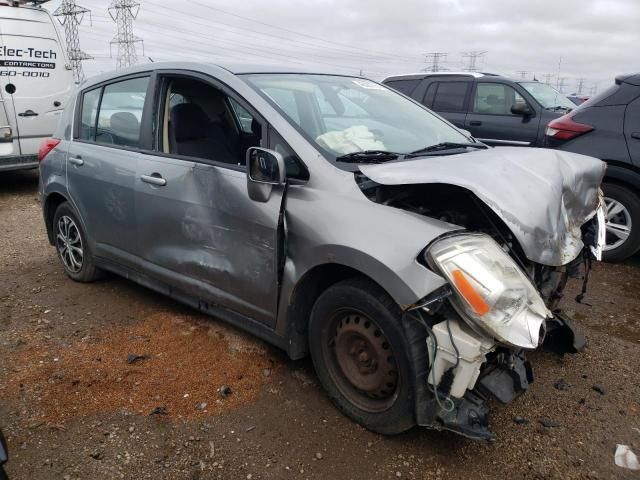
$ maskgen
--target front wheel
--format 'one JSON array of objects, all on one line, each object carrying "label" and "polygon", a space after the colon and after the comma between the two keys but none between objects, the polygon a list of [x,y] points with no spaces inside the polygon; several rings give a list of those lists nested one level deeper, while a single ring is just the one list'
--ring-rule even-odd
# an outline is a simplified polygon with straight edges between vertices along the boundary
[{"label": "front wheel", "polygon": [[604,261],[621,261],[633,255],[640,247],[640,197],[634,192],[623,186],[610,183],[603,183],[603,190],[606,209],[605,219],[606,231],[606,240],[603,255]]},{"label": "front wheel", "polygon": [[318,378],[334,404],[346,415],[370,430],[385,434],[398,434],[415,426],[414,385],[409,357],[409,350],[402,327],[400,310],[389,296],[380,287],[365,279],[355,278],[339,282],[326,290],[317,300],[312,311],[309,328],[309,338],[311,354]]}]

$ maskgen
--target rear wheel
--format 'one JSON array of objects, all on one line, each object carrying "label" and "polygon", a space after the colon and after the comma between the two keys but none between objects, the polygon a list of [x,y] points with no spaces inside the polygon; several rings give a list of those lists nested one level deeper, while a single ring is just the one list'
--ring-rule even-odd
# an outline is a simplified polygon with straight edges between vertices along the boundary
[{"label": "rear wheel", "polygon": [[606,211],[605,221],[606,225],[606,243],[603,253],[603,259],[607,261],[618,261],[623,260],[634,254],[640,247],[640,197],[628,188],[616,184],[604,183],[603,188]]},{"label": "rear wheel", "polygon": [[87,237],[75,212],[67,202],[63,202],[57,207],[53,220],[53,229],[56,249],[60,260],[67,276],[76,281],[83,282],[90,282],[96,280],[99,276],[99,272],[95,265],[91,254],[88,247]]},{"label": "rear wheel", "polygon": [[381,288],[365,279],[356,278],[340,282],[326,290],[318,299],[312,311],[309,329],[310,349],[317,375],[332,401],[348,416],[370,430],[385,434],[398,434],[414,426],[414,391],[407,343],[402,329],[401,312],[393,301]]}]

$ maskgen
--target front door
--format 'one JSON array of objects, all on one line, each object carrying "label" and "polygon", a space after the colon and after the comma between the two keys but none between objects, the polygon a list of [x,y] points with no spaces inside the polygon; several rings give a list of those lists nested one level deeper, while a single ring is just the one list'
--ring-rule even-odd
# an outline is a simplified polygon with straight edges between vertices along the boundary
[{"label": "front door", "polygon": [[144,263],[154,276],[194,298],[215,304],[270,325],[275,324],[277,295],[278,225],[283,189],[276,187],[267,203],[255,203],[248,196],[244,161],[247,146],[260,145],[264,124],[242,100],[231,98],[223,88],[201,80],[167,74],[159,78],[160,95],[156,107],[159,128],[157,154],[139,156],[135,204],[139,227],[138,236],[139,251]]},{"label": "front door", "polygon": [[[511,113],[511,108],[516,101],[526,101],[512,86],[501,83],[485,82],[478,82],[472,97],[464,128],[470,131],[474,137],[490,145],[499,146],[532,146],[536,144],[540,116],[535,114],[524,116]],[[533,113],[533,106],[529,105]]]},{"label": "front door", "polygon": [[640,97],[629,104],[626,111],[624,125],[624,132],[632,162],[635,166],[640,165]]},{"label": "front door", "polygon": [[76,121],[77,127],[67,157],[67,174],[69,194],[85,225],[93,251],[97,256],[111,259],[129,265],[135,265],[136,245],[136,223],[134,207],[134,187],[140,153],[143,148],[142,119],[147,90],[150,82],[149,75],[114,82],[103,87],[98,87],[81,93],[78,98],[80,105]]}]

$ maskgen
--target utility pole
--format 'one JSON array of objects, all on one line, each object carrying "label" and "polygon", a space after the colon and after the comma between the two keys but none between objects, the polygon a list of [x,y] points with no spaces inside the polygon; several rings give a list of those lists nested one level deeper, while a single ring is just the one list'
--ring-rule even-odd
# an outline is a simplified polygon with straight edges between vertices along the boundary
[{"label": "utility pole", "polygon": [[473,72],[477,71],[476,63],[478,59],[488,52],[486,51],[470,51],[468,52],[463,52],[462,55],[463,58],[468,58],[469,60],[468,67],[467,65],[466,71]]},{"label": "utility pole", "polygon": [[79,25],[82,23],[85,13],[90,13],[89,9],[77,5],[74,0],[63,0],[59,7],[54,11],[53,15],[57,17],[61,25],[64,27],[66,40],[67,54],[72,67],[74,82],[79,83],[84,80],[84,74],[81,61],[94,58],[80,49],[79,34]]},{"label": "utility pole", "polygon": [[440,66],[441,61],[445,60],[448,54],[444,52],[433,52],[425,54],[426,61],[431,63],[425,69],[424,71],[431,72],[437,72],[443,70]]},{"label": "utility pole", "polygon": [[578,95],[582,94],[585,82],[586,82],[586,78],[579,78],[576,80],[577,84],[577,93]]},{"label": "utility pole", "polygon": [[113,0],[108,10],[110,16],[117,26],[117,33],[111,42],[111,46],[116,45],[118,49],[117,58],[117,69],[137,64],[137,57],[136,44],[141,43],[144,56],[144,45],[142,39],[134,35],[133,30],[133,22],[139,13],[140,3],[135,0]]},{"label": "utility pole", "polygon": [[564,93],[563,91],[566,85],[566,82],[567,78],[565,77],[558,77],[557,82],[557,88],[559,92]]},{"label": "utility pole", "polygon": [[521,79],[525,79],[528,73],[530,73],[531,72],[527,71],[526,71],[523,70],[515,72],[519,74]]},{"label": "utility pole", "polygon": [[544,83],[547,85],[551,85],[551,80],[554,76],[554,74],[548,73],[547,73],[543,75],[544,80],[545,78]]}]

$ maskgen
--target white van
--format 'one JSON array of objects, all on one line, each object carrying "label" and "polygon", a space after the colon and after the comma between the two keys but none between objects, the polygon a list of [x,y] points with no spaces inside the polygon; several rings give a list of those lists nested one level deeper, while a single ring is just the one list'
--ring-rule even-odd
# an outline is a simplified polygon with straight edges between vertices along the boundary
[{"label": "white van", "polygon": [[38,167],[37,153],[43,139],[51,136],[74,86],[72,71],[65,50],[65,44],[50,13],[41,7],[47,0],[19,1],[0,0],[0,171]]}]

